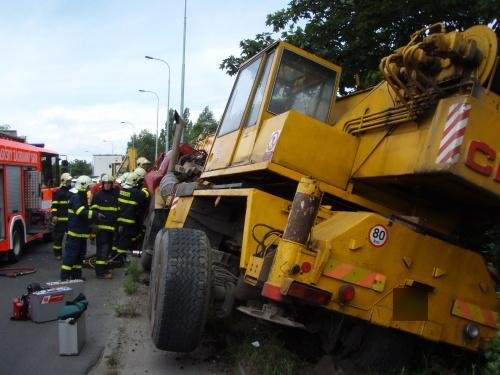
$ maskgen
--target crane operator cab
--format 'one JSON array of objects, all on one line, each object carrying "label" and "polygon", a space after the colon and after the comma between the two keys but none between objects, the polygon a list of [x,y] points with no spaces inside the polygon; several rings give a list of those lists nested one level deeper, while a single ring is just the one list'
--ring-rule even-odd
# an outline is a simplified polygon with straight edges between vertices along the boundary
[{"label": "crane operator cab", "polygon": [[[295,127],[285,119],[290,116],[294,117],[298,129],[293,129],[294,137],[288,137],[294,142],[319,135],[305,131],[304,127],[297,123],[298,117],[302,118],[307,117],[309,123],[332,123],[332,114],[341,71],[340,67],[284,42],[279,42],[270,46],[243,64],[240,69],[234,85],[205,168],[208,173],[205,177],[213,177],[237,173],[250,173],[257,170],[267,169],[272,161],[272,152],[284,127]],[[295,165],[290,160],[284,164]],[[293,143],[287,147],[297,147]],[[294,112],[287,115],[288,110]]]}]

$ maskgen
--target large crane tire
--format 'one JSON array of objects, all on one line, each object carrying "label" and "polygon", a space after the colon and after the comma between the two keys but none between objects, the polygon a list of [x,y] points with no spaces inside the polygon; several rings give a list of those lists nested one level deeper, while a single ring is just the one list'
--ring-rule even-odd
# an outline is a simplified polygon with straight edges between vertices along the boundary
[{"label": "large crane tire", "polygon": [[205,233],[199,230],[184,228],[163,228],[156,237],[151,270],[149,308],[151,333],[154,344],[158,349],[177,352],[189,352],[195,349],[199,344],[208,313],[211,287],[211,254],[209,241]]}]

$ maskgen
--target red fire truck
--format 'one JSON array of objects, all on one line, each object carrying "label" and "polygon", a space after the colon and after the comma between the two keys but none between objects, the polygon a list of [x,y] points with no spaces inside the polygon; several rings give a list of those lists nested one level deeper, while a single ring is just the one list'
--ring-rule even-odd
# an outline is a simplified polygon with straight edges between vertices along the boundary
[{"label": "red fire truck", "polygon": [[59,168],[59,158],[56,152],[29,144],[7,139],[0,139],[0,258],[8,257],[12,261],[17,261],[21,257],[24,245],[34,240],[50,235],[50,209],[53,189],[58,186]]}]

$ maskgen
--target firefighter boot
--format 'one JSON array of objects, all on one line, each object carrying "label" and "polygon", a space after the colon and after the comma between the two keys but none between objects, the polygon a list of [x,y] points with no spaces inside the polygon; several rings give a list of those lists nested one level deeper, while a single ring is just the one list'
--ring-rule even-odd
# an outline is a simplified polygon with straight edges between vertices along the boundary
[{"label": "firefighter boot", "polygon": [[63,281],[69,280],[71,279],[73,274],[72,267],[70,266],[68,266],[63,263],[61,266],[60,280]]},{"label": "firefighter boot", "polygon": [[53,246],[53,250],[55,259],[57,260],[61,260],[62,258],[62,246],[54,245]]},{"label": "firefighter boot", "polygon": [[99,278],[104,278],[108,279],[113,277],[111,273],[108,269],[108,262],[104,260],[96,260],[95,267],[96,277]]},{"label": "firefighter boot", "polygon": [[84,280],[82,276],[82,265],[73,265],[71,273],[72,276],[70,277],[73,279],[77,279]]}]

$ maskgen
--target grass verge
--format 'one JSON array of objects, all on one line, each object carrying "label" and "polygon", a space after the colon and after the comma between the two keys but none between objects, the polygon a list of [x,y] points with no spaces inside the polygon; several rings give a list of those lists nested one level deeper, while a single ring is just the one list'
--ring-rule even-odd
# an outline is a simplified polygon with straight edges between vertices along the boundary
[{"label": "grass verge", "polygon": [[289,338],[284,329],[274,324],[248,317],[242,314],[235,314],[232,318],[222,321],[211,319],[207,322],[207,332],[211,339],[209,343],[211,347],[217,347],[222,361],[231,366],[242,367],[247,375],[270,375],[307,374],[310,366],[308,355],[288,349],[287,342]]},{"label": "grass verge", "polygon": [[275,336],[270,335],[266,337],[261,337],[257,340],[251,341],[251,339],[244,340],[240,344],[233,346],[230,350],[232,353],[234,360],[240,363],[248,374],[281,375],[286,375],[297,374],[303,366],[303,361],[295,354],[285,350],[282,342]]},{"label": "grass verge", "polygon": [[118,317],[129,318],[133,318],[139,316],[140,314],[137,306],[129,303],[130,304],[124,304],[116,305],[114,306],[115,314]]},{"label": "grass verge", "polygon": [[128,295],[132,295],[136,293],[138,285],[137,284],[142,270],[137,259],[134,259],[129,263],[123,283],[124,292]]}]

